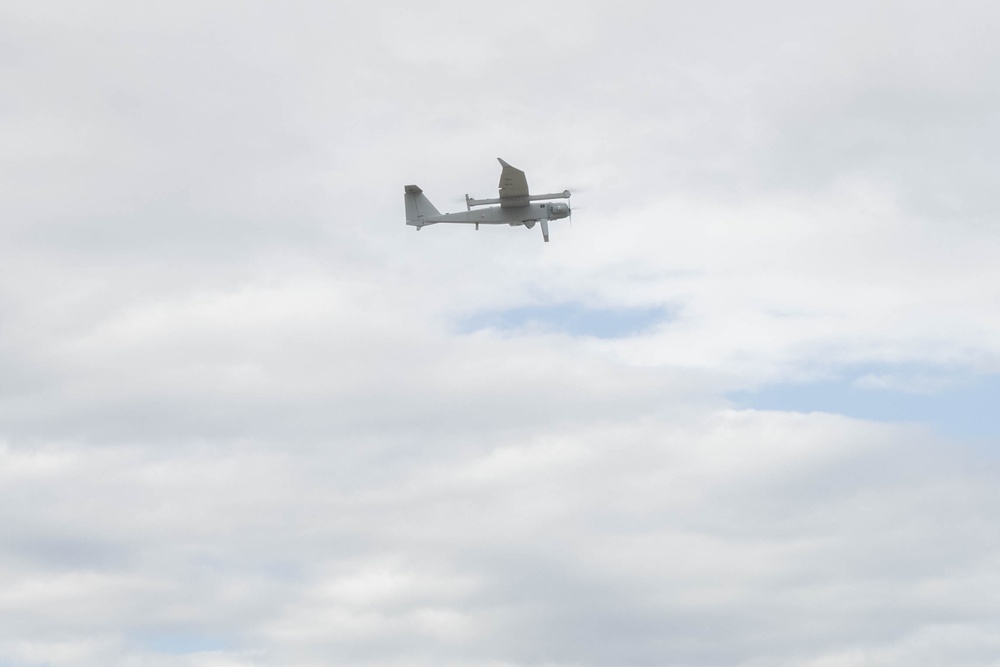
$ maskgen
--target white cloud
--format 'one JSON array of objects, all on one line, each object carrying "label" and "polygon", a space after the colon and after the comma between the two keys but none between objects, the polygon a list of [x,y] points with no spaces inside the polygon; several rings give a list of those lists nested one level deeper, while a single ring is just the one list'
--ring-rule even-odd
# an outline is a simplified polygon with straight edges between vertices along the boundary
[{"label": "white cloud", "polygon": [[[572,665],[991,664],[997,651],[994,471],[921,430],[824,416],[729,410],[726,391],[828,376],[847,364],[913,365],[928,377],[873,370],[858,386],[927,391],[956,374],[989,374],[998,368],[996,187],[992,179],[996,10],[986,4],[850,3],[822,9],[790,3],[535,3],[488,9],[457,3],[425,9],[302,2],[277,10],[262,4],[175,3],[170,9],[7,3],[0,56],[9,102],[0,119],[0,483],[0,662],[6,665]],[[524,168],[535,190],[574,189],[575,227],[559,226],[545,245],[536,230],[429,228],[416,235],[402,225],[401,185],[417,181],[442,209],[494,189],[497,155]],[[550,303],[577,303],[602,308],[667,307],[676,317],[635,339],[600,340],[549,331],[460,333],[453,324],[478,312]]]}]

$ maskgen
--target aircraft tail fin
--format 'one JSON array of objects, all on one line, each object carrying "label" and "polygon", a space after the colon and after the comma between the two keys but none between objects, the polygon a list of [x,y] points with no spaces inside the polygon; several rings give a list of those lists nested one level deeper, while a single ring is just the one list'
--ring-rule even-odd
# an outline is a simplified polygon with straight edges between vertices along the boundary
[{"label": "aircraft tail fin", "polygon": [[423,222],[424,217],[429,217],[440,216],[439,212],[423,193],[423,191],[417,185],[408,185],[404,187],[404,194],[406,218],[406,224],[413,226],[420,227],[426,224],[435,224],[430,222]]}]

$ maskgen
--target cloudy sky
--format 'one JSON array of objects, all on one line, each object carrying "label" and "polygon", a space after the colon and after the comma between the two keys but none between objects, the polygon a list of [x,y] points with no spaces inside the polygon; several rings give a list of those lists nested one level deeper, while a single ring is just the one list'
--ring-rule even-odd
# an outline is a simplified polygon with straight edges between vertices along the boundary
[{"label": "cloudy sky", "polygon": [[[788,667],[1000,665],[1000,105],[1000,8],[988,1],[534,2],[0,2],[0,26],[0,666],[363,667]],[[524,170],[535,193],[573,189],[574,222],[554,221],[549,245],[536,228],[405,227],[402,186],[416,182],[442,211],[464,209],[462,196],[495,197],[499,156]]]}]

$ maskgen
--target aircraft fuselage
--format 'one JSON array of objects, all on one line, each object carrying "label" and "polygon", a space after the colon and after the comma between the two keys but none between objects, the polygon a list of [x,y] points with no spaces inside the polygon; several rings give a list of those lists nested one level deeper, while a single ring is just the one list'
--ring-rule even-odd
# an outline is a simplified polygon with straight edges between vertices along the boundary
[{"label": "aircraft fuselage", "polygon": [[[476,209],[469,211],[443,214],[435,216],[423,216],[416,226],[422,226],[439,223],[490,224],[507,224],[513,226],[545,220],[553,220],[569,217],[569,205],[564,203],[543,203],[512,207],[495,206]],[[417,221],[407,221],[411,224]]]}]

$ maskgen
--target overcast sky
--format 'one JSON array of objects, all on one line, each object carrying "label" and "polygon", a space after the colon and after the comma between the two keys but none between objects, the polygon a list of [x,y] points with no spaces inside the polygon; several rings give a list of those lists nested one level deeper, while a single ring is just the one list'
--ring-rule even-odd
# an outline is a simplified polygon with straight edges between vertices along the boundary
[{"label": "overcast sky", "polygon": [[[433,2],[0,2],[0,667],[371,667],[963,667],[1000,665],[1000,89],[1000,5],[971,1]],[[406,227],[402,186],[415,182],[441,211],[464,209],[463,195],[495,197],[500,156],[526,172],[532,192],[573,191],[574,221],[554,221],[548,245],[537,228]]]}]

